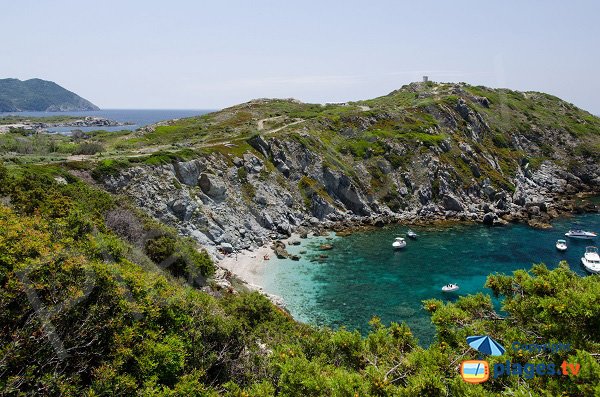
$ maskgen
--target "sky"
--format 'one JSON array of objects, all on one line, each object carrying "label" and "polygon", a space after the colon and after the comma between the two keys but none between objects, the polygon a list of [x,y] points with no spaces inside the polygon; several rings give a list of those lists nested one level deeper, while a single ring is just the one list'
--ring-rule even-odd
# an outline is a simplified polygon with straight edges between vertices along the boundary
[{"label": "sky", "polygon": [[259,0],[171,1],[0,0],[0,78],[40,78],[53,81],[104,108],[155,109],[217,109],[261,97],[296,98],[306,102],[338,102],[378,97],[426,75],[433,80],[548,92],[600,116],[600,20],[600,1],[495,1],[337,1],[331,0],[275,1]]}]

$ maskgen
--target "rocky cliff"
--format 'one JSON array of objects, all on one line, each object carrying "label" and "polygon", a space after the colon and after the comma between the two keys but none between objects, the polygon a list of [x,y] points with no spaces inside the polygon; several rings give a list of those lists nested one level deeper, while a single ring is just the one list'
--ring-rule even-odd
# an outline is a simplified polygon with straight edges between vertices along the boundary
[{"label": "rocky cliff", "polygon": [[173,139],[172,147],[194,148],[194,156],[157,165],[138,165],[119,168],[116,172],[95,174],[109,190],[130,196],[150,214],[177,227],[183,234],[192,236],[216,255],[218,247],[247,249],[261,245],[276,235],[287,235],[299,228],[352,226],[358,224],[381,224],[399,221],[410,223],[448,219],[482,222],[493,226],[519,220],[541,228],[560,213],[576,209],[575,194],[599,192],[600,168],[597,162],[600,134],[600,119],[548,94],[497,90],[460,84],[409,84],[386,96],[362,102],[321,106],[304,104],[291,100],[257,100],[195,119],[186,119],[138,132],[137,139],[147,145],[160,144],[163,150],[166,137]]}]

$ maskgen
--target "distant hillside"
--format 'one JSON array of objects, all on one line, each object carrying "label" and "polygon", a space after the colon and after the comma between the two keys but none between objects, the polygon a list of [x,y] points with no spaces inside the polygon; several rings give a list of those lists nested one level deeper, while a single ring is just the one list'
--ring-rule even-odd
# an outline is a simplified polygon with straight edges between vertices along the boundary
[{"label": "distant hillside", "polygon": [[37,79],[32,79],[24,81],[17,79],[8,78],[10,79],[0,79],[0,112],[29,111],[50,111],[54,112],[63,111],[75,111],[100,110],[97,106],[74,93],[65,89],[54,82]]}]

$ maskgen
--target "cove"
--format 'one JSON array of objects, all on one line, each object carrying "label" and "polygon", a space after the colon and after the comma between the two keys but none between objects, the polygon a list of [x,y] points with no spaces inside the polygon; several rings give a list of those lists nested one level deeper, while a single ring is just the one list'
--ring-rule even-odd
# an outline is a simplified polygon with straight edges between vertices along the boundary
[{"label": "cove", "polygon": [[[374,316],[379,316],[384,324],[395,322],[406,322],[423,346],[433,342],[435,331],[428,314],[421,306],[423,300],[433,298],[452,300],[459,296],[481,292],[492,294],[484,286],[487,275],[496,272],[509,274],[516,269],[529,269],[533,263],[544,263],[550,268],[555,268],[561,260],[566,260],[573,271],[582,276],[588,276],[579,262],[587,245],[595,245],[598,241],[568,239],[569,249],[563,253],[556,250],[555,243],[570,227],[600,232],[600,214],[585,214],[556,220],[551,230],[539,230],[520,224],[493,228],[480,225],[466,225],[411,227],[419,236],[417,240],[408,240],[407,248],[395,252],[391,246],[395,236],[405,236],[408,226],[390,226],[367,232],[358,232],[346,237],[318,237],[302,240],[301,246],[288,246],[288,252],[296,254],[306,249],[300,261],[273,259],[264,273],[264,289],[283,298],[290,313],[299,321],[335,329],[343,326],[350,330],[357,329],[364,334],[369,330],[368,322]],[[461,289],[456,293],[441,293],[441,287],[448,283],[458,283]],[[310,262],[311,258],[320,254],[329,256],[324,262]],[[335,247],[328,251],[319,251],[319,245],[325,242],[330,243]]]}]

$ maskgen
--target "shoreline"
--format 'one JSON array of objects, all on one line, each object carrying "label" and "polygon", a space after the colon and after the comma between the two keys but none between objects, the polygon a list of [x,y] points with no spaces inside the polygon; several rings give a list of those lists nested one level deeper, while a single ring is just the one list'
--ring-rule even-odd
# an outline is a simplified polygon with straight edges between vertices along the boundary
[{"label": "shoreline", "polygon": [[[254,250],[243,250],[229,254],[215,264],[219,267],[229,272],[247,288],[251,291],[256,291],[266,296],[277,306],[285,310],[285,303],[282,297],[270,293],[265,290],[265,274],[272,259],[278,259],[271,245],[276,241],[281,241],[288,247],[293,240],[305,240],[317,237],[324,232],[332,233],[340,238],[357,232],[362,232],[388,226],[448,226],[463,224],[481,225],[482,222],[461,217],[440,219],[424,217],[420,219],[387,219],[385,217],[377,222],[367,218],[358,223],[341,221],[335,222],[326,222],[310,227],[299,226],[289,237],[280,236],[281,238],[273,239]],[[556,215],[550,219],[548,225],[558,218],[573,216],[578,214],[598,211],[578,211],[575,207],[569,210],[557,211]],[[487,225],[491,227],[500,228],[508,224],[523,224],[536,229],[545,229],[521,219],[515,218],[503,224]],[[576,197],[585,201],[591,197],[596,197],[596,194],[580,194]],[[264,260],[265,255],[269,256],[271,260]]]},{"label": "shoreline", "polygon": [[[265,282],[264,277],[267,269],[272,260],[277,258],[271,246],[275,240],[261,246],[254,250],[243,250],[229,254],[215,264],[229,272],[251,291],[257,291],[269,298],[276,306],[285,309],[285,303],[282,297],[270,293],[265,290]],[[292,233],[292,235],[286,238],[278,239],[288,246],[290,241],[300,239],[299,233]],[[268,254],[269,260],[263,258]]]}]

